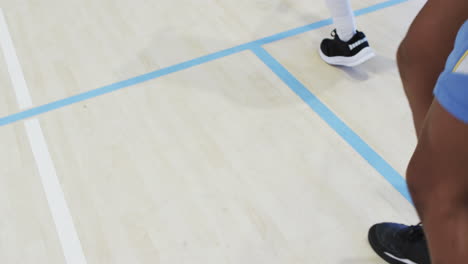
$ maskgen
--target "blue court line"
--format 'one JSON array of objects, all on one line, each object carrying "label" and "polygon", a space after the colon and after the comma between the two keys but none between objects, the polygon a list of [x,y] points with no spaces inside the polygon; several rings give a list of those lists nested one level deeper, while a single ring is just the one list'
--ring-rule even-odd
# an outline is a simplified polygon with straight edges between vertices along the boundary
[{"label": "blue court line", "polygon": [[[38,115],[76,103],[125,88],[176,72],[180,71],[205,63],[260,46],[300,34],[332,24],[332,19],[326,19],[311,24],[286,31],[267,37],[244,44],[207,55],[190,60],[185,62],[164,68],[148,73],[122,81],[63,99],[39,106],[0,118],[0,126],[3,126]],[[390,0],[355,11],[355,15],[359,16],[373,12],[402,3],[409,0]]]},{"label": "blue court line", "polygon": [[398,191],[409,201],[412,201],[404,178],[349,127],[323,103],[313,94],[299,81],[294,76],[263,48],[258,46],[251,49],[259,59],[263,61],[267,66],[307,104],[338,134],[376,170]]}]

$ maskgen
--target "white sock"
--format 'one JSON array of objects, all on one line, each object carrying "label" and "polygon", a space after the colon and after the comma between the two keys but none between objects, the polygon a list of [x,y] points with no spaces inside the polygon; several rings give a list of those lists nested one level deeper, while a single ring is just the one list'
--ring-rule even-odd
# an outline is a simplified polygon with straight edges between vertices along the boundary
[{"label": "white sock", "polygon": [[325,0],[332,16],[338,35],[341,40],[346,42],[350,40],[354,36],[356,32],[356,25],[353,11],[352,11],[349,0]]}]

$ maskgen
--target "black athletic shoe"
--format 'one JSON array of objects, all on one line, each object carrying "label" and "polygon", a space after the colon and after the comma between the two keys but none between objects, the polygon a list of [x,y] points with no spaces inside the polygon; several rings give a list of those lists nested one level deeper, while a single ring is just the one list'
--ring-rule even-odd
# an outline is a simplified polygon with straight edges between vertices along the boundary
[{"label": "black athletic shoe", "polygon": [[430,260],[428,248],[422,226],[421,224],[414,226],[409,226],[391,223],[381,223],[373,226],[369,231],[368,239],[371,246],[378,255],[389,263],[394,264],[430,264]]},{"label": "black athletic shoe", "polygon": [[345,42],[340,39],[335,29],[331,32],[332,39],[324,39],[321,44],[319,52],[322,59],[329,64],[334,65],[347,66],[349,67],[356,66],[366,61],[375,56],[374,52],[369,46],[366,36],[361,32],[357,31],[356,33],[349,41]]}]

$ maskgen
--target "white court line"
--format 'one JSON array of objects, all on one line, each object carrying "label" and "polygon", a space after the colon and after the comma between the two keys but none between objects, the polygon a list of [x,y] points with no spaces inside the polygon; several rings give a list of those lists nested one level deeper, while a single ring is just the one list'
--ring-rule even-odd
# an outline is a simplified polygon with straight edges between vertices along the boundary
[{"label": "white court line", "polygon": [[[85,264],[86,260],[73,221],[57,176],[55,168],[51,157],[38,118],[25,121],[24,125],[42,182],[51,213],[67,264]],[[17,99],[20,108],[23,109],[32,107],[32,102],[23,73],[21,66],[17,57],[4,15],[3,11],[0,7],[0,42]]]}]

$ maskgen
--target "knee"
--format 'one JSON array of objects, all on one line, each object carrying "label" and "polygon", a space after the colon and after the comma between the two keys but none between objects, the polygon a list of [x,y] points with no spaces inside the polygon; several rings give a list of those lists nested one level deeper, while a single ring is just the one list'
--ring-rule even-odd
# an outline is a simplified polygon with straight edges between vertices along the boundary
[{"label": "knee", "polygon": [[416,50],[413,50],[411,43],[406,40],[406,37],[401,43],[397,51],[396,57],[397,61],[398,71],[399,69],[400,77],[404,83],[407,79],[407,75],[408,77],[411,73],[412,68],[411,66],[414,62],[416,59]]}]

